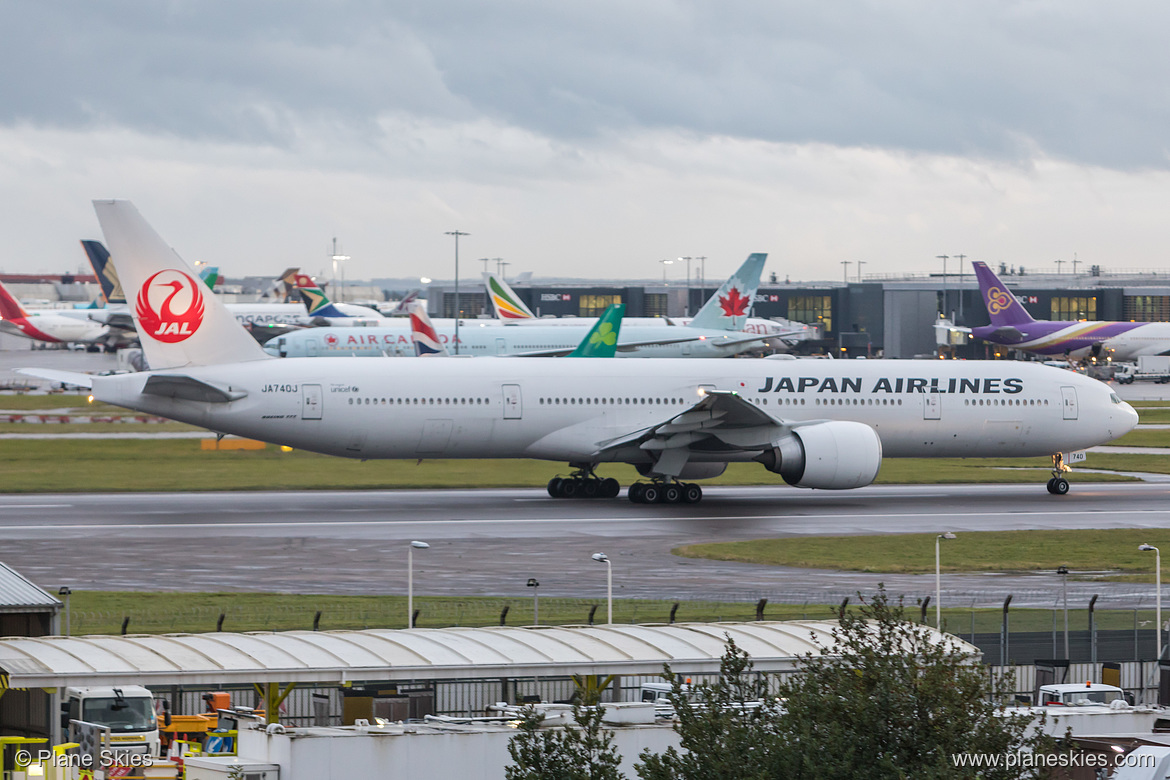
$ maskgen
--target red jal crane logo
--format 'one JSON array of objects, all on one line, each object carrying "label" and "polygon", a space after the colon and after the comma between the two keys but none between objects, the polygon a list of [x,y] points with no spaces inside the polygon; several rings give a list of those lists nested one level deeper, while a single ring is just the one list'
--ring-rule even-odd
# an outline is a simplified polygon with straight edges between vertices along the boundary
[{"label": "red jal crane logo", "polygon": [[195,334],[202,322],[204,314],[203,295],[197,282],[185,272],[169,269],[154,274],[146,280],[136,299],[136,308],[140,329],[157,341],[168,343],[180,342]]}]

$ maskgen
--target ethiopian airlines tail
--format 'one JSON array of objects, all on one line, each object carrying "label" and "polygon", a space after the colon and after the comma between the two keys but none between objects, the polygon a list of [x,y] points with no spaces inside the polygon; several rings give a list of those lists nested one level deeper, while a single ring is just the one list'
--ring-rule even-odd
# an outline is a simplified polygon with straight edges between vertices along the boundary
[{"label": "ethiopian airlines tail", "polygon": [[990,269],[985,262],[975,260],[972,264],[980,287],[982,298],[988,312],[991,324],[998,327],[1028,324],[1035,321],[1001,281]]},{"label": "ethiopian airlines tail", "polygon": [[535,319],[536,316],[507,283],[495,274],[485,273],[484,280],[486,291],[497,316],[501,321]]},{"label": "ethiopian airlines tail", "polygon": [[717,330],[738,331],[743,329],[750,315],[751,305],[759,285],[762,269],[767,257],[766,253],[753,253],[702,307],[688,326],[696,328]]},{"label": "ethiopian airlines tail", "polygon": [[129,201],[99,200],[93,203],[108,246],[117,259],[122,282],[132,301],[131,309],[145,356],[152,369],[161,369],[271,359],[217,298],[207,290],[194,271],[164,242]]},{"label": "ethiopian airlines tail", "polygon": [[425,307],[422,303],[416,301],[410,305],[411,338],[415,348],[415,355],[419,357],[448,357],[449,355],[446,349],[442,344],[426,312]]}]

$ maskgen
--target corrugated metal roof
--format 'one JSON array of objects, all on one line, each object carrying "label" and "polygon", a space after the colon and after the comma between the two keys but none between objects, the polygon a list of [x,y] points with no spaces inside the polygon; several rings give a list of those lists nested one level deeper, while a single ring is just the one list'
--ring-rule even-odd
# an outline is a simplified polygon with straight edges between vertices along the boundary
[{"label": "corrugated metal roof", "polygon": [[[660,673],[665,662],[686,673],[716,672],[728,637],[750,655],[757,671],[778,671],[796,668],[800,657],[832,643],[833,621],[766,622],[740,623],[694,623],[663,625],[611,625],[564,627],[502,627],[341,631],[312,631],[25,638],[0,639],[0,671],[10,687],[53,687],[66,685],[163,684],[186,685],[280,682],[339,684],[350,682],[589,674],[650,675]],[[977,657],[978,649],[952,636],[932,631],[936,641],[952,641],[960,651]]]},{"label": "corrugated metal roof", "polygon": [[0,612],[39,611],[51,611],[55,612],[61,608],[61,603],[58,599],[34,584],[5,564],[0,563]]}]

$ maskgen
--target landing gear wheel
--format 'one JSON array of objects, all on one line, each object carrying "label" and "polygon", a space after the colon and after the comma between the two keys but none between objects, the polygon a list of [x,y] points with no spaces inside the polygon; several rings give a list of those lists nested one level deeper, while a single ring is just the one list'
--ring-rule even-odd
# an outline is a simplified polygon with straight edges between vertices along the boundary
[{"label": "landing gear wheel", "polygon": [[600,494],[600,480],[594,479],[586,479],[582,480],[580,494],[584,498],[597,498]]},{"label": "landing gear wheel", "polygon": [[665,484],[661,490],[661,502],[664,503],[674,504],[679,503],[682,499],[682,490],[678,484]]},{"label": "landing gear wheel", "polygon": [[604,498],[614,498],[619,495],[621,487],[619,482],[613,478],[607,478],[601,481],[599,495]]},{"label": "landing gear wheel", "polygon": [[1070,488],[1070,485],[1068,481],[1062,477],[1057,477],[1049,481],[1048,486],[1048,491],[1054,495],[1064,495],[1068,493]]},{"label": "landing gear wheel", "polygon": [[682,502],[689,504],[695,504],[701,501],[702,497],[702,491],[699,485],[692,483],[688,483],[682,486]]},{"label": "landing gear wheel", "polygon": [[554,477],[547,483],[547,491],[551,498],[561,498],[561,487],[564,480],[559,477]]},{"label": "landing gear wheel", "polygon": [[560,488],[561,498],[576,498],[580,493],[580,485],[579,480],[573,478],[562,480]]},{"label": "landing gear wheel", "polygon": [[644,485],[641,494],[641,503],[652,504],[661,502],[662,498],[662,487],[657,484],[652,483]]},{"label": "landing gear wheel", "polygon": [[628,490],[628,498],[633,503],[644,503],[643,496],[645,485],[644,483],[633,483]]}]

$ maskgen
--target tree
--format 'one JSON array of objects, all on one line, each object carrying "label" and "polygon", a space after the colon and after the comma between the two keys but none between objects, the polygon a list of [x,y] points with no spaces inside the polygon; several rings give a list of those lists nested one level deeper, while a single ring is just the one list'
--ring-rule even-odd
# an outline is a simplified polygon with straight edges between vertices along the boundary
[{"label": "tree", "polygon": [[[974,663],[957,642],[943,641],[930,629],[906,619],[901,603],[892,605],[883,587],[878,592],[855,613],[839,612],[832,644],[802,658],[802,671],[780,681],[770,693],[766,680],[755,676],[747,656],[729,641],[717,682],[694,691],[692,704],[676,682],[671,698],[678,712],[677,727],[684,752],[669,750],[658,757],[644,753],[637,772],[646,780],[755,780],[763,777],[790,780],[934,780],[977,777],[986,780],[1014,780],[1039,776],[1037,770],[1019,767],[957,767],[953,757],[962,753],[1009,754],[1051,750],[1054,741],[1044,736],[1026,736],[1027,716],[1006,714],[992,699],[991,682],[983,666]],[[763,700],[757,709],[746,709],[741,704],[753,697]]]},{"label": "tree", "polygon": [[604,711],[599,701],[604,686],[584,685],[578,680],[578,701],[573,706],[573,725],[561,729],[541,728],[545,717],[531,706],[526,709],[517,734],[509,742],[508,750],[514,764],[505,768],[505,780],[623,780],[619,767],[621,759],[613,745],[613,734],[603,728]]}]

